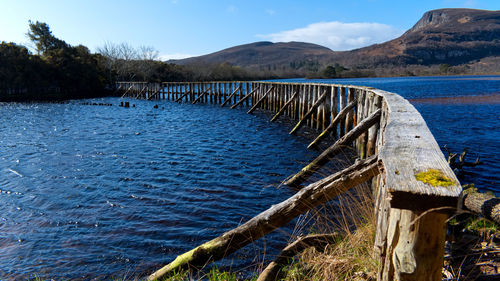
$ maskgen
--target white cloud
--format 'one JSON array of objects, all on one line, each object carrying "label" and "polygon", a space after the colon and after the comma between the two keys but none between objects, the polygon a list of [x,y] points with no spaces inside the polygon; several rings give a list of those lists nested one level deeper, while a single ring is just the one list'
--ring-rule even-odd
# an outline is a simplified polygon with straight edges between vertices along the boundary
[{"label": "white cloud", "polygon": [[163,54],[159,55],[159,59],[163,61],[165,61],[173,59],[181,59],[198,56],[200,55],[187,54],[179,53],[174,53],[172,54]]},{"label": "white cloud", "polygon": [[355,49],[377,43],[381,43],[395,38],[402,34],[403,32],[389,25],[377,23],[346,23],[335,21],[331,22],[324,22],[314,23],[302,28],[263,35],[257,35],[257,37],[275,42],[285,42],[296,41],[313,43],[325,46],[336,51]]}]

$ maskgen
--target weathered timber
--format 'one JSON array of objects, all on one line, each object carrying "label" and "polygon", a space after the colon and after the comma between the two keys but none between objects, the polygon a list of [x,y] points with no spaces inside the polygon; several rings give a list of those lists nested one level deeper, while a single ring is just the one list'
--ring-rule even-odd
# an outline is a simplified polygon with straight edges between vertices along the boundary
[{"label": "weathered timber", "polygon": [[370,91],[384,98],[383,108],[386,120],[381,126],[382,143],[378,142],[378,154],[384,165],[384,170],[380,178],[376,203],[377,223],[375,243],[375,248],[379,258],[378,280],[413,280],[441,280],[441,272],[443,263],[446,214],[438,211],[424,210],[415,210],[413,202],[423,202],[434,201],[437,207],[456,206],[461,191],[461,187],[422,117],[410,103],[396,94],[378,90]]},{"label": "weathered timber", "polygon": [[231,105],[231,109],[233,109],[237,107],[237,106],[241,104],[246,100],[260,88],[260,86],[257,86],[256,88],[251,91],[251,92],[247,94],[235,104],[232,107]]},{"label": "weathered timber", "polygon": [[295,175],[284,183],[289,186],[294,186],[296,187],[306,180],[319,169],[330,160],[330,159],[341,151],[343,147],[353,142],[356,138],[375,124],[380,121],[381,110],[379,109],[361,122],[352,130],[345,135],[324,151],[308,165]]},{"label": "weathered timber", "polygon": [[327,95],[327,91],[325,90],[318,99],[312,106],[302,119],[297,123],[295,127],[291,130],[289,134],[293,134],[299,130],[305,123],[305,119],[306,120],[311,116],[312,116],[316,109],[325,99]]},{"label": "weathered timber", "polygon": [[198,97],[191,103],[194,104],[203,98],[203,96],[207,94],[212,89],[212,85],[210,84],[208,88],[198,95]]},{"label": "weathered timber", "polygon": [[257,281],[272,281],[279,280],[283,278],[281,268],[287,265],[290,259],[299,254],[308,248],[313,247],[319,252],[323,252],[325,247],[328,245],[333,244],[341,237],[338,233],[332,233],[328,234],[313,234],[302,237],[300,237],[295,241],[284,248],[281,252],[262,272],[258,277]]},{"label": "weathered timber", "polygon": [[268,95],[268,94],[274,90],[274,86],[271,86],[265,93],[250,109],[247,113],[250,114],[257,109],[259,105],[263,102]]},{"label": "weathered timber", "polygon": [[175,270],[181,267],[191,266],[195,267],[205,265],[210,262],[224,257],[278,228],[287,224],[297,216],[313,208],[330,200],[351,188],[364,182],[379,174],[378,161],[377,157],[372,157],[358,162],[344,170],[329,176],[304,188],[288,199],[271,207],[238,227],[225,233],[218,237],[195,248],[179,256],[172,262],[149,276],[147,280],[155,280],[162,279]]},{"label": "weathered timber", "polygon": [[298,91],[295,91],[293,95],[291,97],[279,110],[272,118],[270,121],[271,122],[273,122],[283,114],[288,107],[295,99],[298,93]]},{"label": "weathered timber", "polygon": [[489,194],[476,192],[470,192],[464,195],[463,201],[463,205],[466,210],[473,212],[482,216],[499,224],[500,224],[500,198],[495,197],[493,194]]},{"label": "weathered timber", "polygon": [[316,146],[331,132],[343,118],[343,117],[355,107],[357,102],[354,100],[347,106],[340,111],[326,129],[314,140],[308,145],[308,149]]},{"label": "weathered timber", "polygon": [[233,94],[229,95],[230,96],[226,98],[228,99],[225,99],[221,106],[222,107],[224,107],[227,103],[231,101],[232,97],[235,96],[239,89],[240,89],[241,85],[240,85],[231,93]]},{"label": "weathered timber", "polygon": [[[347,116],[346,117],[346,130],[348,131],[352,129],[353,128],[354,120],[354,116],[353,112],[348,112]],[[348,100],[347,98],[348,105],[354,101],[355,101],[355,89],[353,88],[348,88]]]},{"label": "weathered timber", "polygon": [[[345,107],[346,103],[346,98],[345,87],[339,87],[339,110],[341,110]],[[344,120],[341,121],[339,127],[339,137],[340,137],[346,134],[345,121],[345,117]]]}]

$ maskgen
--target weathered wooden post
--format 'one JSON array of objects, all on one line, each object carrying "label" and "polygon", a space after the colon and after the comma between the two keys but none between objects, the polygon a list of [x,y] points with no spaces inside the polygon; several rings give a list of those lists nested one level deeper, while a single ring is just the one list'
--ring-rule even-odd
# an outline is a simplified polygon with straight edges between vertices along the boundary
[{"label": "weathered wooden post", "polygon": [[441,279],[445,241],[447,212],[455,210],[461,191],[460,184],[444,157],[439,147],[420,114],[408,101],[395,94],[377,90],[372,90],[376,94],[382,96],[384,100],[378,144],[378,155],[383,164],[383,170],[380,177],[376,203],[377,228],[375,245],[379,258],[379,268],[377,280],[424,281]]}]

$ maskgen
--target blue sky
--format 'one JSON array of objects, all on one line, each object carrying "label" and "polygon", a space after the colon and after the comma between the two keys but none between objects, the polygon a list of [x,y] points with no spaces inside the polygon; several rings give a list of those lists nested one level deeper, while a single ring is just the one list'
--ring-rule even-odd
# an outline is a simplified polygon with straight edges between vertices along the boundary
[{"label": "blue sky", "polygon": [[28,45],[26,34],[28,27],[28,20],[47,22],[55,36],[73,45],[82,44],[93,50],[107,42],[118,43],[125,42],[133,46],[151,46],[158,50],[162,58],[174,58],[206,54],[233,46],[258,41],[302,41],[320,44],[335,50],[346,50],[383,42],[395,38],[414,25],[425,11],[442,8],[470,8],[494,10],[500,10],[500,0],[402,0],[396,1],[374,0],[322,0],[318,1],[278,0],[220,0],[216,1],[204,0],[144,0],[140,1],[122,0],[43,0],[0,0],[0,40]]}]

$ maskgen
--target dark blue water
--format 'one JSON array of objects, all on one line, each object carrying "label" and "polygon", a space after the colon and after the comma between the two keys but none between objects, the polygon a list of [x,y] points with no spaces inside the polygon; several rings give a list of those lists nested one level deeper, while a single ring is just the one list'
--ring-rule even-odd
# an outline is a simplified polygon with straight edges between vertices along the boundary
[{"label": "dark blue water", "polygon": [[[301,168],[315,153],[306,151],[307,141],[300,137],[290,137],[286,127],[267,121],[269,116],[249,115],[243,110],[234,110],[207,105],[179,104],[167,101],[153,102],[134,100],[135,108],[121,108],[116,97],[97,101],[115,104],[111,107],[82,105],[83,101],[72,101],[68,104],[0,104],[0,279],[23,279],[35,275],[46,278],[65,279],[106,279],[140,275],[151,268],[170,261],[177,255],[234,227],[260,212],[290,196],[293,192],[285,188],[277,189],[277,183]],[[288,236],[279,235],[266,239],[271,244],[286,243]],[[235,265],[247,258],[244,251],[233,261]],[[160,104],[160,109],[154,109],[153,104]],[[249,256],[256,254],[249,249]]]},{"label": "dark blue water", "polygon": [[[419,100],[411,101],[424,118],[438,143],[442,147],[446,146],[451,152],[461,152],[468,147],[469,155],[467,161],[474,162],[478,156],[485,164],[471,168],[465,168],[459,178],[462,184],[474,183],[479,189],[484,191],[491,190],[500,196],[500,104],[497,97],[496,102],[476,102],[473,98],[469,101],[456,103],[452,102],[423,102]],[[285,81],[333,83],[368,86],[396,93],[408,99],[426,99],[440,97],[466,97],[488,95],[500,95],[500,76],[450,76],[448,77],[407,77],[385,78],[368,78],[320,80],[290,79]]]},{"label": "dark blue water", "polygon": [[[73,101],[68,104],[0,104],[0,280],[23,279],[34,275],[58,279],[106,279],[142,275],[147,270],[169,261],[179,254],[240,224],[271,205],[280,202],[292,194],[291,190],[275,188],[279,182],[299,169],[318,152],[305,150],[309,141],[301,137],[288,136],[289,127],[268,122],[269,116],[247,115],[244,110],[232,110],[209,105],[179,104],[167,101],[158,102],[134,100],[135,108],[118,108],[119,99],[107,98],[96,102],[115,104],[111,107],[82,105],[83,101]],[[470,169],[462,182],[473,182],[482,189],[498,190],[500,175],[500,104],[433,104],[415,103],[438,142],[457,152],[468,146],[472,156],[480,156],[486,164]],[[458,96],[498,93],[500,89],[500,76],[492,77],[394,78],[335,80],[320,81],[371,86],[398,93],[407,98]],[[261,250],[249,247],[231,257],[235,267],[250,260]],[[267,252],[275,245],[286,243],[288,235],[280,232],[266,239]],[[153,104],[159,104],[161,109],[154,109]]]}]

